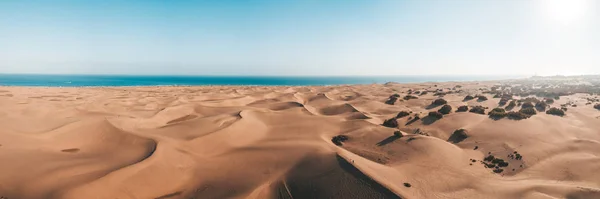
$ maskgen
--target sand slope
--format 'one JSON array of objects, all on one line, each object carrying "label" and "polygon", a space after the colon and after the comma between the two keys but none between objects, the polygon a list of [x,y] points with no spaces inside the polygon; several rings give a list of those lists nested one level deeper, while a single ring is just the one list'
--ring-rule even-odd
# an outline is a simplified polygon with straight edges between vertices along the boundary
[{"label": "sand slope", "polygon": [[[590,96],[582,94],[563,97],[552,106],[573,101],[580,106],[570,108],[565,117],[559,117],[540,113],[526,120],[492,120],[486,115],[454,111],[440,120],[429,120],[426,113],[440,108],[429,105],[439,96],[433,96],[434,90],[462,85],[461,92],[443,96],[454,109],[461,105],[497,107],[499,99],[490,97],[487,101],[462,101],[466,94],[480,94],[479,88],[488,88],[494,82],[471,82],[467,83],[438,83],[303,87],[231,87],[227,86],[181,87],[65,88],[0,87],[0,196],[11,199],[60,198],[276,198],[544,198],[600,198],[600,112],[580,100]],[[505,158],[509,165],[501,173],[494,173],[479,162],[489,155]],[[397,101],[393,106],[384,103],[390,95],[397,93],[404,97],[409,89],[430,92],[415,99]],[[412,111],[410,116],[397,119],[399,128],[382,127],[383,121],[396,116],[399,111]],[[456,129],[466,129],[469,137],[457,143],[446,141]],[[337,135],[345,135],[349,138],[338,147],[330,140]],[[508,158],[516,151],[524,157],[520,160]],[[414,114],[420,114],[424,119],[408,122]],[[404,136],[400,138],[392,134],[399,129]]]}]

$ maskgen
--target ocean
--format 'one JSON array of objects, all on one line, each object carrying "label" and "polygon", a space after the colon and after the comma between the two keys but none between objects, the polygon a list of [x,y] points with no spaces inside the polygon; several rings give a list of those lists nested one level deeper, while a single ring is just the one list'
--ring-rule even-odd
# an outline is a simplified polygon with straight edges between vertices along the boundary
[{"label": "ocean", "polygon": [[50,75],[0,74],[0,86],[34,86],[57,87],[78,87],[101,86],[143,86],[178,85],[250,85],[273,86],[293,86],[326,85],[361,84],[367,84],[393,82],[404,83],[431,82],[462,81],[471,81],[494,80],[517,78],[523,78],[518,76],[356,76],[344,77],[340,76],[330,77],[289,77],[285,76],[281,77],[271,76],[145,76],[123,75]]}]

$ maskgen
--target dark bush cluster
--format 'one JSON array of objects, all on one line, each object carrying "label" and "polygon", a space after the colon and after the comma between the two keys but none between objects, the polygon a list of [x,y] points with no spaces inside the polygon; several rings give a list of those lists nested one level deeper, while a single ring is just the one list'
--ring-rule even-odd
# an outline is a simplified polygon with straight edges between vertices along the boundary
[{"label": "dark bush cluster", "polygon": [[440,113],[445,114],[449,114],[451,112],[452,108],[451,106],[446,104],[447,105],[443,105],[438,111]]},{"label": "dark bush cluster", "polygon": [[550,98],[546,98],[545,101],[547,104],[551,104],[554,103],[554,99]]},{"label": "dark bush cluster", "polygon": [[526,119],[532,116],[530,115],[524,114],[520,112],[515,111],[511,111],[507,113],[507,118],[515,120],[519,120]]},{"label": "dark bush cluster", "polygon": [[481,95],[477,96],[477,97],[479,101],[485,101],[489,99],[487,97],[483,95]]},{"label": "dark bush cluster", "polygon": [[411,95],[407,95],[402,99],[407,100],[414,99],[418,99],[418,97],[416,96]]},{"label": "dark bush cluster", "polygon": [[384,102],[389,105],[394,105],[396,101],[397,101],[400,96],[397,94],[393,94],[395,95],[392,95]]},{"label": "dark bush cluster", "polygon": [[384,121],[382,125],[386,127],[393,128],[394,128],[398,127],[398,123],[396,119],[397,118],[391,118],[389,119]]},{"label": "dark bush cluster", "polygon": [[437,119],[441,119],[443,118],[443,114],[436,111],[431,111],[433,112],[429,112],[428,115],[430,117]]},{"label": "dark bush cluster", "polygon": [[457,109],[457,112],[467,112],[468,110],[468,106],[464,105],[463,106],[459,106]]},{"label": "dark bush cluster", "polygon": [[394,131],[394,136],[398,138],[399,138],[403,137],[403,133],[402,135],[401,131]]},{"label": "dark bush cluster", "polygon": [[520,106],[523,108],[533,108],[534,106],[535,105],[531,102],[525,102]]},{"label": "dark bush cluster", "polygon": [[533,108],[521,108],[523,109],[519,110],[519,112],[524,114],[531,115],[536,115],[537,113],[537,111]]},{"label": "dark bush cluster", "polygon": [[547,106],[546,102],[542,101],[540,101],[536,103],[535,106],[538,110],[543,111],[545,111],[548,105]]},{"label": "dark bush cluster", "polygon": [[448,138],[448,141],[454,143],[458,143],[468,138],[467,130],[463,129],[457,129],[459,130],[455,130],[452,135]]},{"label": "dark bush cluster", "polygon": [[600,110],[600,104],[596,104],[595,106],[594,104],[594,108],[598,110]]},{"label": "dark bush cluster", "polygon": [[332,138],[332,142],[336,145],[341,146],[342,144],[342,142],[347,141],[349,139],[348,136],[344,135],[337,135]]},{"label": "dark bush cluster", "polygon": [[402,111],[397,114],[396,118],[400,118],[410,115],[410,113],[406,111]]},{"label": "dark bush cluster", "polygon": [[555,107],[550,108],[547,112],[546,110],[546,114],[554,115],[559,116],[564,116],[565,114],[566,113],[562,110]]},{"label": "dark bush cluster", "polygon": [[432,102],[432,106],[433,105],[437,106],[447,104],[447,101],[445,99],[441,98],[437,99]]},{"label": "dark bush cluster", "polygon": [[515,107],[516,107],[517,103],[516,105],[516,100],[511,100],[507,106],[506,107],[507,109],[511,109]]},{"label": "dark bush cluster", "polygon": [[466,95],[468,96],[465,96],[464,101],[468,101],[474,99],[474,97],[470,95]]},{"label": "dark bush cluster", "polygon": [[481,106],[475,106],[474,108],[473,106],[469,112],[480,114],[483,114],[481,115],[485,114],[485,108]]},{"label": "dark bush cluster", "polygon": [[490,118],[498,119],[503,118],[507,116],[507,111],[506,113],[505,109],[501,108],[495,108],[491,110],[488,114]]}]

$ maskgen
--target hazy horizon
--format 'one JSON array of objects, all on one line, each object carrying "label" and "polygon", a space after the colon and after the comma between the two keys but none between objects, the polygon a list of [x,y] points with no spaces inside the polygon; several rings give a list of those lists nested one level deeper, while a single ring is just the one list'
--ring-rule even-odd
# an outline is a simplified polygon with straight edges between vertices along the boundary
[{"label": "hazy horizon", "polygon": [[179,2],[147,1],[71,1],[23,2],[7,0],[0,3],[0,74],[107,74],[130,75],[269,76],[401,76],[470,75],[511,76],[600,74],[600,14],[600,2],[589,0],[571,0],[475,1],[467,0],[445,1],[312,1],[274,1],[270,0]]}]

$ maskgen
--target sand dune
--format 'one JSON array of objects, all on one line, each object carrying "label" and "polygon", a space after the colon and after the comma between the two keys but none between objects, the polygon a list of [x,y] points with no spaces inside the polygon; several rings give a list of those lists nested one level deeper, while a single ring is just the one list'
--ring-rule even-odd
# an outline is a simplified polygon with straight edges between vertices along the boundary
[{"label": "sand dune", "polygon": [[[257,198],[492,198],[600,198],[600,112],[587,102],[594,95],[576,94],[563,96],[548,106],[561,108],[560,104],[575,104],[561,117],[539,112],[525,120],[491,119],[488,115],[455,111],[461,105],[488,107],[486,113],[497,107],[500,99],[485,91],[507,82],[433,83],[306,87],[239,87],[231,86],[175,87],[79,88],[1,87],[0,104],[0,196],[11,199],[60,198]],[[454,110],[440,119],[428,117],[428,113],[441,108],[430,104],[441,95]],[[407,116],[396,119],[398,128],[382,127],[383,121],[395,117],[401,111],[412,112]],[[457,129],[465,129],[466,137],[454,142],[448,141]],[[486,159],[489,155],[505,166],[488,168]],[[488,100],[462,100],[467,94],[488,96]],[[401,95],[394,105],[384,104],[391,94]],[[346,136],[336,145],[331,139],[338,135]],[[403,100],[410,93],[419,99]],[[394,135],[399,130],[402,136]]]}]

